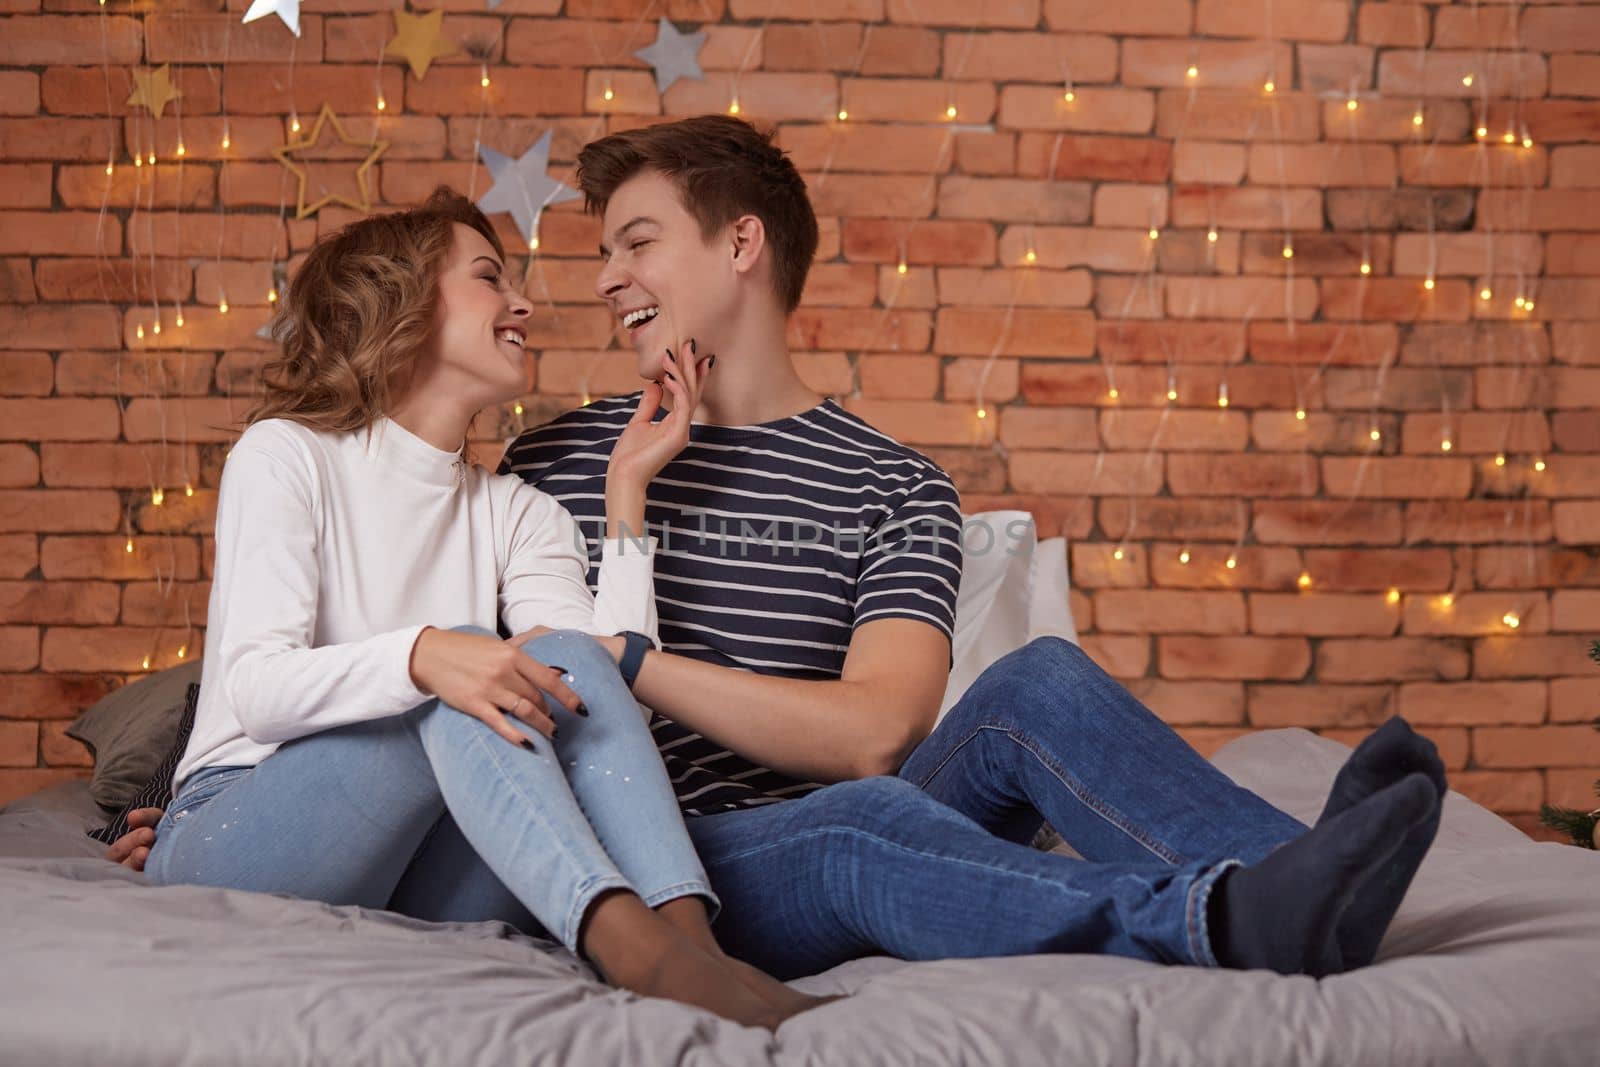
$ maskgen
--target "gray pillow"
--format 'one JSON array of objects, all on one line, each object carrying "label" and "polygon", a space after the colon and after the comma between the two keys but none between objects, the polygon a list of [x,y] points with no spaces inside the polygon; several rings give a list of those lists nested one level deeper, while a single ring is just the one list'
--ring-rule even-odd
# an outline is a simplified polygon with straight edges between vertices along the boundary
[{"label": "gray pillow", "polygon": [[180,726],[188,686],[200,683],[202,663],[198,660],[161,671],[115,690],[84,711],[65,733],[86,745],[96,759],[89,788],[91,797],[104,808],[119,809],[146,783],[172,745]]}]

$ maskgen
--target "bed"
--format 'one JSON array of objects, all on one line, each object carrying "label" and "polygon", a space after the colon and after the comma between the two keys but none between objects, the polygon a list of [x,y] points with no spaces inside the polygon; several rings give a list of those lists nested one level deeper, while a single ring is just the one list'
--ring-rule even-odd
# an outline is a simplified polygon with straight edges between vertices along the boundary
[{"label": "bed", "polygon": [[[1116,958],[1065,956],[907,964],[881,957],[859,960],[795,984],[808,991],[854,993],[849,999],[791,1019],[773,1036],[684,1007],[608,989],[562,950],[495,923],[435,924],[363,909],[202,887],[151,887],[139,875],[103,861],[83,830],[104,818],[80,781],[49,788],[0,810],[0,1020],[0,1061],[10,1064],[620,1064],[1063,1064],[1386,1065],[1502,1064],[1589,1067],[1600,1061],[1600,855],[1570,846],[1538,843],[1459,794],[1449,796],[1439,838],[1373,967],[1324,980],[1154,965]],[[1217,753],[1218,766],[1295,815],[1312,819],[1347,748],[1301,730],[1278,730],[1240,738]]]}]

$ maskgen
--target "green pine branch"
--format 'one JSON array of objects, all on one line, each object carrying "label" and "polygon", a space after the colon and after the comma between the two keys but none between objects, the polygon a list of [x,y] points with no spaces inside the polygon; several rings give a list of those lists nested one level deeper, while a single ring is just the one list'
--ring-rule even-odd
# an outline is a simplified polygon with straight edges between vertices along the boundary
[{"label": "green pine branch", "polygon": [[1594,835],[1595,827],[1600,818],[1593,814],[1581,812],[1574,809],[1560,808],[1546,804],[1541,807],[1540,820],[1542,824],[1570,837],[1574,844],[1587,848],[1594,849]]}]

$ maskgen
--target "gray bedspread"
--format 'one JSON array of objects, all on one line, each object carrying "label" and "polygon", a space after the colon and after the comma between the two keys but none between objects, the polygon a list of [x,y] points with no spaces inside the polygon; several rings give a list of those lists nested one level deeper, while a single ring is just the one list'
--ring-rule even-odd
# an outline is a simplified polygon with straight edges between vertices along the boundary
[{"label": "gray bedspread", "polygon": [[[4,1064],[577,1064],[1035,1064],[1383,1065],[1387,1067],[1488,1064],[1593,1067],[1600,1053],[1600,854],[1533,841],[1460,795],[1450,796],[1439,840],[1388,937],[1379,965],[1325,980],[1160,966],[1115,958],[1064,956],[906,964],[881,958],[858,961],[795,984],[811,992],[853,992],[849,999],[792,1019],[775,1035],[739,1027],[689,1008],[608,989],[566,954],[492,923],[442,924],[267,895],[191,887],[152,888],[139,876],[96,858],[100,848],[80,833],[97,815],[80,783],[18,802],[0,814],[0,1057]],[[1314,818],[1345,748],[1296,729],[1241,738],[1218,755],[1218,765],[1302,820]]]}]

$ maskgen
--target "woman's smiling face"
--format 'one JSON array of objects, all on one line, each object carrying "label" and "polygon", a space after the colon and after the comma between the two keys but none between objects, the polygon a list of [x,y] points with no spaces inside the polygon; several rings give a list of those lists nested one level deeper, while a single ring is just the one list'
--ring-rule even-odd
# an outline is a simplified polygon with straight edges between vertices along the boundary
[{"label": "woman's smiling face", "polygon": [[432,372],[429,376],[436,387],[459,388],[481,398],[484,404],[504,402],[529,390],[529,361],[525,348],[530,302],[512,286],[501,258],[483,235],[467,225],[454,223],[452,248],[439,275]]},{"label": "woman's smiling face", "polygon": [[596,282],[596,291],[612,313],[614,323],[635,351],[639,376],[649,379],[660,378],[663,353],[693,337],[700,354],[714,353],[721,324],[731,321],[738,293],[732,241],[704,238],[699,224],[683,205],[676,184],[658,172],[645,170],[620,185],[609,199],[604,213],[600,251],[603,263]]}]

